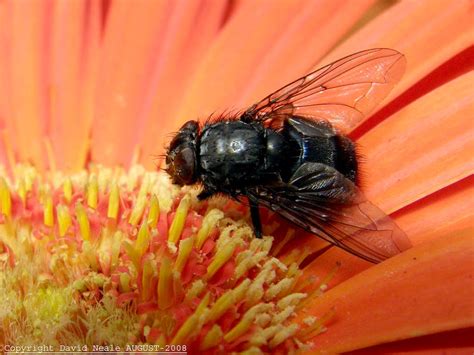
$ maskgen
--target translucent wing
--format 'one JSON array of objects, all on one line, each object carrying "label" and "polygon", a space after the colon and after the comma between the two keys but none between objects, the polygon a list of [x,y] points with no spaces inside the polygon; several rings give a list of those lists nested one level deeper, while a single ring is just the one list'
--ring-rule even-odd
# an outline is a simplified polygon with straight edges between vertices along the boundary
[{"label": "translucent wing", "polygon": [[276,120],[293,115],[326,120],[344,132],[354,127],[366,116],[385,98],[404,73],[406,62],[405,57],[395,50],[383,48],[376,48],[363,51],[350,55],[315,71],[287,85],[270,95],[251,107],[243,114],[242,119],[249,121],[253,120],[262,121]]},{"label": "translucent wing", "polygon": [[273,186],[259,186],[251,189],[246,193],[254,196],[260,203],[281,215],[295,224],[342,249],[371,262],[379,262],[409,248],[411,244],[403,231],[383,212],[367,200],[355,185],[336,170],[326,165],[318,163],[304,163],[294,174],[289,182]]}]

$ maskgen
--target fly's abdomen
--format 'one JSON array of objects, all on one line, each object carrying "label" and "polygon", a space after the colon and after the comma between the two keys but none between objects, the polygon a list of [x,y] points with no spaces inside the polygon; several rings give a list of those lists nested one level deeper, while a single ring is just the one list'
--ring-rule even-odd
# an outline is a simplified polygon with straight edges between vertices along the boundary
[{"label": "fly's abdomen", "polygon": [[356,183],[358,168],[354,143],[348,138],[338,134],[330,124],[324,121],[311,120],[300,117],[294,117],[286,120],[283,130],[284,135],[291,141],[297,143],[299,148],[299,157],[298,161],[293,167],[293,172],[301,165],[307,162],[312,162],[321,163],[334,168],[352,181]]},{"label": "fly's abdomen", "polygon": [[265,149],[261,135],[253,126],[240,121],[227,121],[213,124],[206,127],[203,130],[200,143],[200,165],[205,174],[203,174],[211,179],[213,184],[231,185],[236,187],[244,185],[253,179],[257,170],[259,170],[264,157]]}]

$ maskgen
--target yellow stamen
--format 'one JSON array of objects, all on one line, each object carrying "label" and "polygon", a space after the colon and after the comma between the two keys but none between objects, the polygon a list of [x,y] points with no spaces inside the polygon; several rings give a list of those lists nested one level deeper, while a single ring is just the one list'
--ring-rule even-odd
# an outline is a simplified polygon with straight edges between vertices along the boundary
[{"label": "yellow stamen", "polygon": [[225,293],[214,303],[209,312],[208,321],[215,321],[221,317],[231,306],[241,301],[245,294],[251,282],[249,279],[245,279],[236,289],[230,290]]},{"label": "yellow stamen", "polygon": [[273,338],[269,343],[269,348],[274,348],[286,340],[294,335],[298,329],[298,325],[294,324],[284,328],[277,332]]},{"label": "yellow stamen", "polygon": [[236,279],[239,279],[241,277],[249,270],[267,257],[267,252],[265,251],[259,252],[253,255],[249,249],[245,251],[241,252],[238,256],[236,260],[238,264],[235,269],[234,274]]},{"label": "yellow stamen", "polygon": [[76,217],[78,222],[81,235],[83,240],[88,241],[90,241],[91,237],[90,225],[86,210],[85,209],[82,204],[78,202],[75,207]]},{"label": "yellow stamen", "polygon": [[138,234],[135,244],[135,249],[136,251],[140,256],[144,254],[147,249],[148,249],[150,240],[150,234],[149,232],[147,223],[143,223],[140,228]]},{"label": "yellow stamen", "polygon": [[157,224],[160,214],[160,210],[159,201],[156,195],[154,194],[153,194],[150,200],[150,205],[148,215],[147,222],[150,228],[156,228]]},{"label": "yellow stamen", "polygon": [[199,250],[207,239],[212,229],[217,223],[220,219],[224,218],[224,214],[221,210],[213,209],[208,212],[204,218],[200,229],[197,236],[196,248]]},{"label": "yellow stamen", "polygon": [[57,219],[58,219],[59,235],[61,237],[65,236],[68,230],[72,223],[68,208],[65,206],[60,204],[56,207]]},{"label": "yellow stamen", "polygon": [[19,181],[17,191],[18,189],[18,195],[19,195],[22,202],[23,206],[25,206],[26,202],[27,191],[26,190],[25,182],[23,178],[22,177]]},{"label": "yellow stamen", "polygon": [[281,328],[284,328],[280,325],[273,325],[275,326],[271,326],[264,329],[260,329],[257,331],[255,333],[250,340],[250,342],[252,345],[260,347],[261,346],[267,344],[268,339],[272,338]]},{"label": "yellow stamen", "polygon": [[212,328],[209,331],[204,338],[203,342],[201,343],[200,348],[201,351],[209,349],[219,345],[221,342],[223,335],[223,333],[220,327],[216,324],[214,324]]},{"label": "yellow stamen", "polygon": [[192,250],[192,249],[194,242],[194,237],[190,237],[180,241],[179,245],[179,249],[178,256],[175,262],[175,270],[179,273],[181,273],[184,268],[185,265]]},{"label": "yellow stamen", "polygon": [[237,243],[233,240],[226,245],[219,249],[210,264],[207,268],[207,273],[206,278],[208,279],[212,278],[219,269],[231,258],[234,253],[236,246],[237,248]]},{"label": "yellow stamen", "polygon": [[63,184],[63,192],[66,202],[70,203],[72,198],[73,190],[72,182],[70,178],[66,178]]},{"label": "yellow stamen", "polygon": [[147,195],[149,188],[149,180],[148,175],[145,175],[137,197],[137,199],[135,203],[131,214],[129,219],[129,223],[133,225],[137,225],[140,221],[142,217],[146,205],[147,199]]},{"label": "yellow stamen", "polygon": [[265,327],[269,325],[271,323],[272,317],[270,314],[266,313],[258,314],[255,320],[255,324],[261,327]]},{"label": "yellow stamen", "polygon": [[256,252],[264,252],[268,253],[271,249],[273,241],[272,237],[265,236],[261,239],[255,238],[254,237],[250,244],[250,250]]},{"label": "yellow stamen", "polygon": [[175,216],[169,229],[169,234],[168,241],[174,244],[178,241],[184,228],[185,221],[187,216],[190,205],[190,195],[185,195],[180,202],[177,208]]},{"label": "yellow stamen", "polygon": [[189,317],[183,324],[177,332],[173,339],[172,338],[171,344],[183,344],[190,339],[192,335],[196,334],[200,331],[205,320],[205,312],[208,305],[210,301],[210,293],[208,292],[202,300],[196,310],[194,314]]},{"label": "yellow stamen", "polygon": [[121,273],[120,276],[119,287],[121,292],[126,293],[130,291],[130,284],[131,278],[129,274],[127,273]]},{"label": "yellow stamen", "polygon": [[306,328],[304,328],[300,331],[299,336],[301,340],[311,339],[312,338],[326,329],[325,326],[335,315],[336,313],[335,309],[333,308],[325,314],[321,318],[317,319],[314,323]]},{"label": "yellow stamen", "polygon": [[297,305],[300,301],[307,297],[308,296],[304,293],[294,293],[292,294],[287,296],[278,301],[277,306],[280,310],[286,309],[288,307]]},{"label": "yellow stamen", "polygon": [[127,240],[124,240],[122,244],[127,254],[130,258],[132,262],[136,269],[137,270],[139,270],[140,266],[140,256],[136,250],[133,244]]},{"label": "yellow stamen", "polygon": [[296,262],[299,258],[299,256],[304,252],[297,248],[291,250],[291,252],[280,258],[280,261],[287,265],[289,265]]},{"label": "yellow stamen", "polygon": [[246,306],[250,307],[258,303],[262,298],[264,294],[264,285],[265,283],[269,284],[276,276],[276,274],[272,267],[272,264],[269,262],[267,262],[249,287],[246,300]]},{"label": "yellow stamen", "polygon": [[92,270],[97,271],[99,268],[96,256],[96,254],[95,250],[88,239],[83,242],[82,249],[82,253],[86,261],[91,267]]},{"label": "yellow stamen", "polygon": [[173,282],[173,296],[174,302],[175,304],[180,302],[184,299],[185,295],[184,285],[183,284],[181,279],[181,275],[176,271],[172,270]]},{"label": "yellow stamen", "polygon": [[151,329],[151,327],[147,325],[143,328],[143,335],[146,337],[148,337],[150,333]]},{"label": "yellow stamen", "polygon": [[5,179],[3,178],[4,177],[0,178],[0,196],[1,204],[0,202],[1,211],[6,217],[10,217],[11,215],[12,202],[11,201],[11,196],[9,188]]},{"label": "yellow stamen", "polygon": [[146,301],[150,299],[153,291],[151,287],[153,278],[155,276],[156,272],[155,266],[151,259],[147,259],[143,262],[142,285],[143,290],[142,295],[142,300]]},{"label": "yellow stamen", "polygon": [[289,291],[292,287],[294,283],[294,279],[290,278],[285,278],[281,280],[278,283],[273,285],[268,288],[265,294],[265,298],[266,300],[270,300],[276,297]]},{"label": "yellow stamen", "polygon": [[52,196],[48,194],[46,197],[45,201],[44,210],[43,220],[45,225],[51,227],[54,225],[54,224],[53,201]]},{"label": "yellow stamen", "polygon": [[235,340],[247,332],[252,324],[257,314],[270,311],[274,307],[270,304],[257,304],[248,310],[244,315],[239,323],[235,326],[223,337],[226,342],[231,342]]},{"label": "yellow stamen", "polygon": [[95,175],[91,175],[89,182],[87,186],[87,205],[91,208],[95,209],[97,208],[98,200],[98,183],[97,178]]},{"label": "yellow stamen", "polygon": [[173,304],[173,288],[172,267],[171,260],[167,257],[163,257],[161,263],[159,272],[158,293],[158,305],[160,309],[165,309]]},{"label": "yellow stamen", "polygon": [[199,280],[194,281],[189,289],[186,294],[185,301],[188,302],[197,297],[204,291],[206,285],[203,280],[197,279]]},{"label": "yellow stamen", "polygon": [[208,318],[209,321],[215,321],[215,320],[220,318],[231,306],[235,304],[234,301],[234,295],[233,290],[228,290],[228,291],[224,293],[221,297],[219,297],[210,310]]},{"label": "yellow stamen", "polygon": [[36,178],[36,171],[32,168],[28,169],[24,172],[24,178],[26,191],[28,192],[32,190],[33,184]]},{"label": "yellow stamen", "polygon": [[287,277],[293,277],[293,278],[297,276],[301,275],[301,271],[299,268],[298,264],[294,263],[293,263],[289,265],[287,273]]},{"label": "yellow stamen", "polygon": [[289,318],[294,312],[295,308],[295,306],[290,306],[273,316],[272,323],[274,325],[283,324],[283,322]]},{"label": "yellow stamen", "polygon": [[113,220],[117,220],[118,213],[120,204],[120,197],[118,185],[114,183],[111,188],[109,198],[108,206],[107,217],[113,219]]},{"label": "yellow stamen", "polygon": [[111,254],[111,265],[114,269],[117,265],[118,267],[119,262],[120,250],[123,238],[124,238],[124,233],[118,229],[115,233],[111,242],[112,243],[110,252]]},{"label": "yellow stamen", "polygon": [[264,354],[259,348],[255,347],[251,347],[251,348],[245,350],[239,353],[239,355],[260,355]]}]

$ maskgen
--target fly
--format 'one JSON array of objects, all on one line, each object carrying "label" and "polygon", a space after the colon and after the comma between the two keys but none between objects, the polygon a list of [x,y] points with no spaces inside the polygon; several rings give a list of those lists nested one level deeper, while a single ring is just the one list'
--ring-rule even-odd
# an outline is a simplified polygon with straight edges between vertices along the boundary
[{"label": "fly", "polygon": [[217,194],[223,194],[240,201],[245,196],[249,202],[252,221],[256,237],[263,236],[258,206],[265,206],[307,231],[353,254],[371,262],[379,262],[408,248],[410,243],[404,232],[382,211],[366,199],[358,187],[358,158],[355,145],[343,132],[362,120],[387,95],[403,74],[405,63],[405,57],[395,50],[380,48],[358,52],[319,69],[281,88],[239,114],[200,124],[193,120],[186,122],[171,141],[166,157],[167,171],[176,185],[200,184],[203,188],[198,197],[201,201]]}]

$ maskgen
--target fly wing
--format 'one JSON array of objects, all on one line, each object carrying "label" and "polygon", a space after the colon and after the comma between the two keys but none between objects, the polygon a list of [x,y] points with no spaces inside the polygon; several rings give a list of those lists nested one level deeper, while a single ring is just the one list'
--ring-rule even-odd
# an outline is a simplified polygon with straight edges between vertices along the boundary
[{"label": "fly wing", "polygon": [[395,50],[383,48],[376,48],[363,51],[345,57],[321,68],[283,87],[249,108],[242,116],[243,120],[255,120],[275,125],[274,120],[280,120],[294,115],[317,119],[327,120],[344,133],[354,127],[366,116],[385,98],[404,73],[406,62],[405,57]]},{"label": "fly wing", "polygon": [[355,255],[374,263],[384,260],[409,248],[411,244],[404,232],[383,212],[367,200],[355,185],[336,170],[323,164],[317,163],[304,163],[294,174],[289,182],[273,186],[260,186],[250,189],[247,193],[258,199],[260,203],[281,215],[295,224],[325,240]]}]

